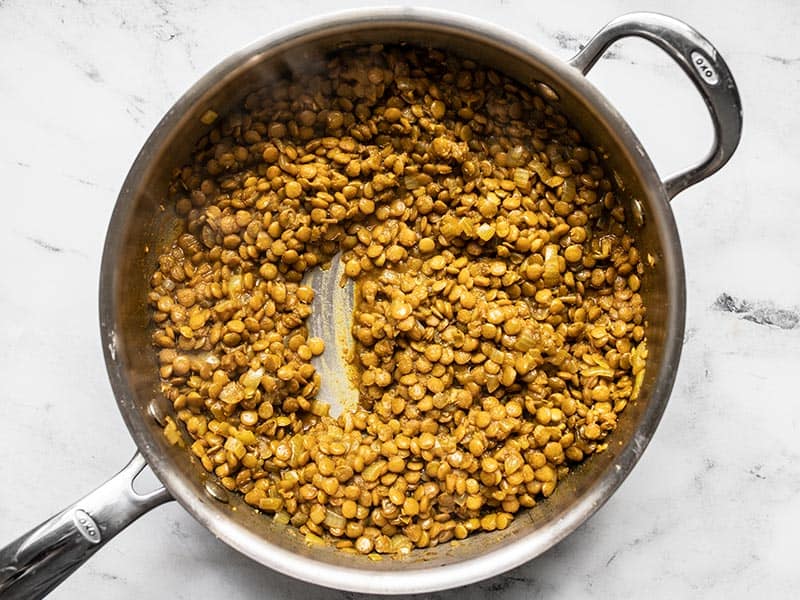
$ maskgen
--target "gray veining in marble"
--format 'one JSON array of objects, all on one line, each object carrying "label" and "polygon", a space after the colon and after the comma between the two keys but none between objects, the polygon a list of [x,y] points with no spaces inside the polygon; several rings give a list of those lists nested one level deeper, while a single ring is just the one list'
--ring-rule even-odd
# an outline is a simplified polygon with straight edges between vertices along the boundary
[{"label": "gray veining in marble", "polygon": [[[535,561],[483,583],[429,597],[442,600],[494,598],[788,598],[800,588],[800,400],[795,376],[800,369],[800,193],[795,179],[800,163],[800,7],[792,1],[702,2],[656,0],[540,3],[520,0],[418,2],[468,13],[528,36],[566,59],[607,20],[631,10],[656,10],[684,19],[716,43],[738,80],[745,108],[745,133],[738,154],[721,173],[681,195],[673,202],[687,265],[688,311],[685,345],[672,399],[656,436],[632,475],[603,509],[572,536]],[[124,464],[134,449],[111,396],[99,343],[96,301],[100,258],[107,220],[129,165],[158,119],[190,84],[223,57],[262,35],[309,15],[357,6],[357,2],[246,0],[234,3],[155,0],[32,2],[0,0],[0,207],[2,211],[0,298],[0,405],[3,415],[0,470],[0,545],[102,482]],[[176,504],[157,508],[115,539],[51,596],[59,599],[360,598],[291,580],[251,562],[218,542]],[[656,49],[636,39],[616,45],[590,76],[631,122],[663,175],[699,159],[711,141],[711,129],[702,103],[682,73]]]}]

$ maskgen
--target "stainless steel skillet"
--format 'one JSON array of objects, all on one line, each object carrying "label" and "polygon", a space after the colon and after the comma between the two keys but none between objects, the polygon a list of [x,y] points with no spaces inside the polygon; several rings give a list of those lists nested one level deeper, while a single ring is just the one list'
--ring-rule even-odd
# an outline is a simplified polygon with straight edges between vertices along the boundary
[{"label": "stainless steel skillet", "polygon": [[[119,194],[107,234],[100,279],[100,323],[107,368],[119,409],[139,450],[129,465],[98,489],[0,550],[0,593],[5,598],[36,598],[46,594],[124,527],[155,506],[173,498],[221,540],[260,563],[294,577],[335,588],[374,593],[422,592],[459,586],[501,573],[541,554],[579,526],[610,497],[637,462],[656,429],[672,388],[679,357],[685,318],[685,284],[680,244],[669,202],[679,192],[709,176],[725,164],[737,146],[741,132],[741,106],[735,83],[724,61],[709,42],[689,26],[668,17],[647,13],[628,14],[607,24],[571,61],[563,62],[527,41],[474,19],[434,11],[366,9],[327,17],[278,33],[230,57],[197,82],[164,117],[139,153]],[[323,58],[327,51],[349,44],[393,43],[402,42],[441,48],[479,61],[539,90],[562,110],[592,144],[603,147],[624,194],[642,253],[653,258],[642,287],[648,309],[648,368],[639,401],[627,408],[607,452],[595,456],[559,485],[554,495],[514,521],[509,529],[473,537],[456,547],[445,545],[414,553],[407,559],[375,562],[328,548],[308,547],[303,539],[246,506],[239,496],[227,493],[184,451],[167,444],[159,425],[171,409],[158,392],[158,373],[150,347],[147,305],[148,277],[159,249],[170,243],[176,227],[170,212],[159,210],[172,170],[184,162],[204,127],[198,118],[210,108],[223,115],[254,88]],[[626,36],[640,36],[658,45],[682,67],[707,103],[716,134],[711,151],[698,164],[662,182],[629,125],[584,76],[609,45]],[[340,309],[344,302],[336,288],[321,280],[316,310],[320,316]],[[143,496],[134,492],[131,481],[148,463],[165,487]],[[316,324],[327,338],[334,335],[331,321]]]}]

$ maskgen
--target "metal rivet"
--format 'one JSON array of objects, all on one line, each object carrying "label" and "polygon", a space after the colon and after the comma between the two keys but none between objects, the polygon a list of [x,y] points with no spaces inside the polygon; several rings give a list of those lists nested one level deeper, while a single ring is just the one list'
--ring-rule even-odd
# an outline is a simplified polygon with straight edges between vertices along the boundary
[{"label": "metal rivet", "polygon": [[643,206],[639,200],[634,197],[631,202],[631,215],[632,215],[634,224],[641,228],[644,225],[645,219]]},{"label": "metal rivet", "polygon": [[561,100],[558,94],[552,87],[547,84],[543,82],[537,82],[536,86],[539,91],[544,98],[552,102],[557,102]]},{"label": "metal rivet", "polygon": [[167,424],[166,418],[169,413],[169,411],[166,398],[162,397],[156,397],[151,400],[147,409],[148,414],[162,427]]},{"label": "metal rivet", "polygon": [[214,480],[207,479],[204,484],[204,488],[207,495],[213,499],[224,503],[228,503],[229,499],[227,490]]}]

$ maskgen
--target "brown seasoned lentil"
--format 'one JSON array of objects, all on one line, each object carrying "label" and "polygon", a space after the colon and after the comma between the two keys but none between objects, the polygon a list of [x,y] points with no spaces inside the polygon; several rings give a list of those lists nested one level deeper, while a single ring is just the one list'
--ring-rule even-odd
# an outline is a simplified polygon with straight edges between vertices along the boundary
[{"label": "brown seasoned lentil", "polygon": [[[176,171],[169,193],[185,230],[159,258],[149,298],[163,391],[175,408],[177,420],[169,416],[164,433],[172,443],[181,443],[178,421],[185,425],[193,455],[229,489],[241,492],[249,505],[296,527],[314,544],[324,536],[338,539],[336,546],[373,557],[378,553],[400,554],[508,526],[516,512],[552,494],[571,466],[603,450],[620,412],[638,395],[647,356],[641,288],[643,269],[619,198],[597,155],[559,112],[535,93],[495,72],[436,50],[371,46],[332,54],[325,70],[250,93],[240,111],[222,116],[209,110],[200,119],[210,130],[198,143],[190,164]],[[337,251],[358,292],[352,331],[360,406],[333,419],[317,396],[321,381],[310,359],[325,352],[323,340],[308,336],[306,321],[313,309],[314,291],[300,283],[306,271],[329,262]]]}]

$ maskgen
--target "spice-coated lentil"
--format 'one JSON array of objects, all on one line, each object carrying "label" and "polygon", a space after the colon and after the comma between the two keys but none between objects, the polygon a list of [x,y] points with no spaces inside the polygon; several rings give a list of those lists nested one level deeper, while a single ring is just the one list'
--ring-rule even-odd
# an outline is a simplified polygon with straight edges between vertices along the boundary
[{"label": "spice-coated lentil", "polygon": [[[175,172],[169,194],[185,230],[159,258],[149,298],[164,394],[173,404],[178,420],[170,418],[164,432],[173,443],[183,443],[178,421],[187,429],[191,451],[229,490],[241,492],[248,504],[302,531],[310,542],[333,537],[340,550],[365,554],[401,553],[508,526],[515,513],[550,495],[572,467],[602,449],[622,410],[638,394],[646,359],[644,308],[639,292],[643,270],[633,238],[626,231],[625,211],[597,156],[563,115],[537,95],[496,72],[436,50],[372,46],[335,53],[323,69],[250,93],[239,111],[222,116],[209,109],[200,120],[209,127],[187,165]],[[317,396],[320,378],[310,360],[324,352],[323,340],[308,336],[306,321],[314,307],[314,290],[300,283],[305,272],[325,264],[341,250],[345,276],[356,280],[357,299],[352,330],[360,406],[333,419]]]}]

